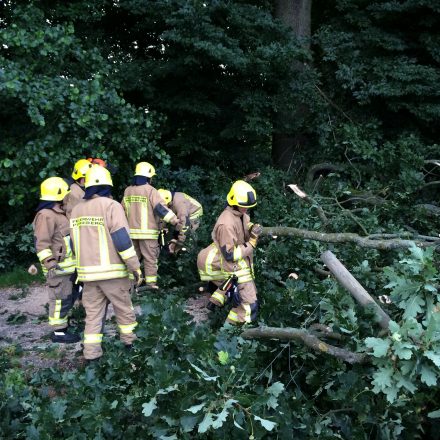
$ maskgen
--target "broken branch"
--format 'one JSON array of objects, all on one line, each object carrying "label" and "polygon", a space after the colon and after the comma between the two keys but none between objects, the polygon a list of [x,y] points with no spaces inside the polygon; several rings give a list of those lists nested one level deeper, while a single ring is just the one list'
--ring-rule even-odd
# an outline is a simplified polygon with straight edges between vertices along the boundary
[{"label": "broken branch", "polygon": [[328,354],[344,361],[350,364],[357,364],[369,362],[369,355],[362,353],[355,353],[348,350],[330,345],[320,340],[320,339],[303,329],[292,328],[259,327],[244,330],[241,334],[242,337],[246,339],[270,339],[293,340],[300,341],[305,345],[320,353]]},{"label": "broken branch", "polygon": [[371,248],[381,250],[405,249],[413,245],[423,248],[440,245],[440,237],[435,237],[425,236],[419,239],[417,235],[413,235],[409,234],[408,239],[402,239],[398,238],[390,239],[379,239],[379,234],[374,234],[374,240],[368,236],[361,236],[355,233],[326,233],[290,227],[278,226],[280,227],[264,227],[262,235],[276,236],[295,237],[329,243],[353,243],[363,248]]}]

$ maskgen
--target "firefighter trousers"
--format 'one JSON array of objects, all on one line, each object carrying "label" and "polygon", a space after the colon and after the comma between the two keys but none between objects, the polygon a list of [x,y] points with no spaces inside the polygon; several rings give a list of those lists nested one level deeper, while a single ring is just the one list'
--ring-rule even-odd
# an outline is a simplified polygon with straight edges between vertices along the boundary
[{"label": "firefighter trousers", "polygon": [[159,244],[157,239],[145,239],[139,240],[133,239],[133,244],[137,255],[140,262],[143,258],[144,272],[145,282],[157,284],[158,261],[160,250]]},{"label": "firefighter trousers", "polygon": [[[257,311],[258,311],[257,292],[254,281],[238,284],[238,289],[241,299],[241,304],[231,309],[226,319],[226,321],[232,324],[237,324],[248,323],[256,319]],[[210,301],[216,305],[222,307],[225,305],[227,299],[226,292],[217,289],[210,298]],[[215,281],[214,283],[219,287],[222,283],[222,282]]]},{"label": "firefighter trousers", "polygon": [[73,284],[70,280],[70,275],[65,276],[56,276],[47,280],[47,288],[49,303],[49,324],[51,329],[55,331],[66,328],[68,325],[68,314],[73,306],[73,297],[72,292],[73,288]]},{"label": "firefighter trousers", "polygon": [[130,282],[128,278],[115,279],[98,281],[84,282],[82,301],[86,312],[84,336],[84,348],[83,353],[85,358],[90,360],[98,358],[102,356],[102,350],[101,345],[107,309],[109,302],[113,305],[121,341],[127,345],[131,344],[137,337],[133,331],[137,324],[129,292],[130,286]]}]

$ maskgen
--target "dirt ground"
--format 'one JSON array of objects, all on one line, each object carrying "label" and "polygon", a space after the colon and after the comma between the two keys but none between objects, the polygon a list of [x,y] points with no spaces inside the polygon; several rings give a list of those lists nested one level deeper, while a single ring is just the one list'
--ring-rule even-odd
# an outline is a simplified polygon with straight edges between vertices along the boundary
[{"label": "dirt ground", "polygon": [[[21,353],[19,357],[21,366],[40,369],[53,366],[55,360],[67,369],[75,368],[78,364],[82,364],[84,360],[81,355],[81,342],[74,344],[56,344],[51,342],[50,337],[51,331],[47,323],[47,295],[44,285],[36,285],[20,288],[8,288],[0,289],[0,348],[9,346],[9,350],[16,351],[14,347],[18,345]],[[200,322],[207,319],[206,305],[208,301],[208,295],[203,293],[200,297],[188,299],[186,311],[193,317],[193,322]],[[107,321],[105,329],[105,333],[109,335],[116,335],[115,325],[110,321],[114,314],[111,304],[107,314]],[[135,305],[135,311],[138,316],[141,312],[140,307]]]}]

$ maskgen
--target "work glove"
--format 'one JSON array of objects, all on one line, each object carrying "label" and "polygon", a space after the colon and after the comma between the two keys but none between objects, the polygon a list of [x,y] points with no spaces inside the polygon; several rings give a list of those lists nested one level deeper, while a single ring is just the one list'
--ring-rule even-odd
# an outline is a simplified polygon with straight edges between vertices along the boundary
[{"label": "work glove", "polygon": [[253,248],[256,248],[259,236],[261,235],[263,229],[261,225],[257,223],[253,225],[250,231],[250,237],[249,242]]},{"label": "work glove", "polygon": [[61,271],[63,270],[57,263],[56,265],[50,268],[47,273],[46,277],[47,279],[51,279],[56,276],[57,276],[56,271]]},{"label": "work glove", "polygon": [[143,280],[142,275],[141,269],[140,268],[132,272],[134,278],[135,286],[138,287],[140,286]]}]

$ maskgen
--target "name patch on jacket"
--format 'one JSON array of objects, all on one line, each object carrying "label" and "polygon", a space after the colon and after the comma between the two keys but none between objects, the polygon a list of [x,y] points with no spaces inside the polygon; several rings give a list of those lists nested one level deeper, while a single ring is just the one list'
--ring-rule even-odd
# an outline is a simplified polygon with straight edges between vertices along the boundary
[{"label": "name patch on jacket", "polygon": [[79,218],[74,218],[70,220],[70,225],[71,227],[92,226],[102,226],[104,225],[104,221],[103,217],[77,217]]},{"label": "name patch on jacket", "polygon": [[129,203],[147,203],[147,197],[143,196],[134,195],[130,195],[123,198]]}]

